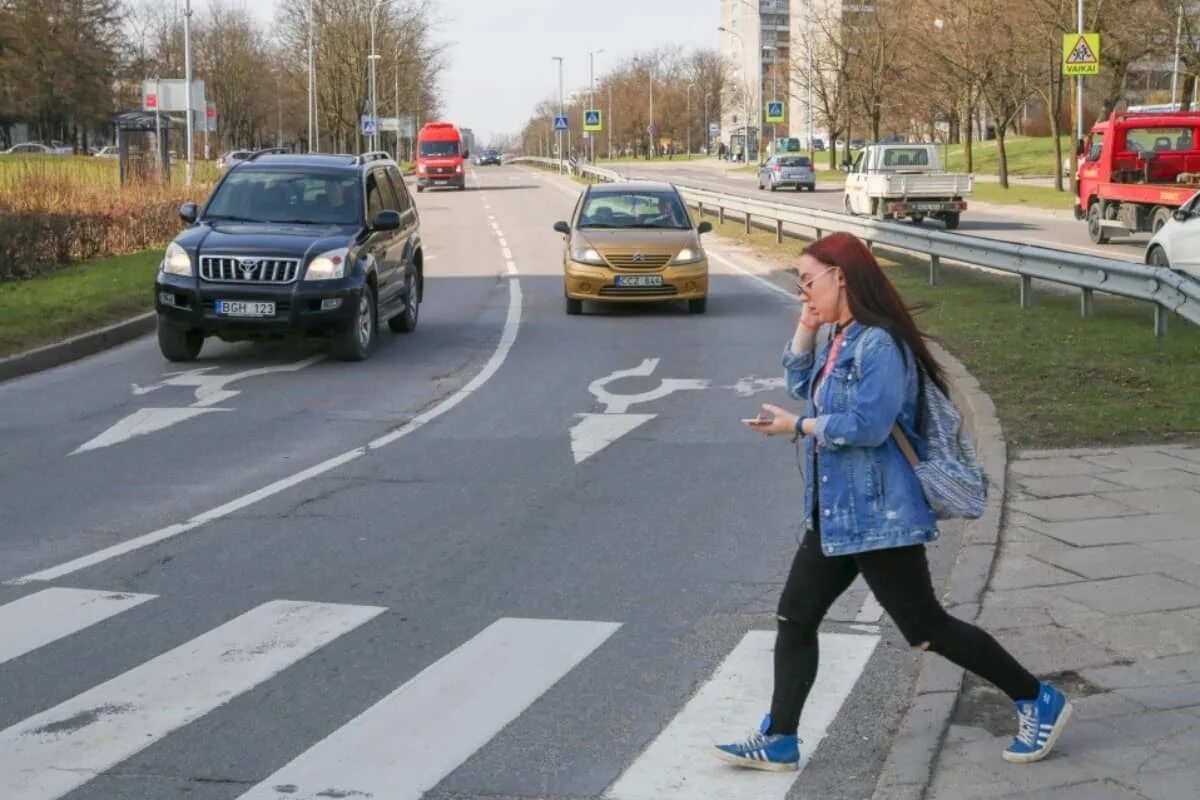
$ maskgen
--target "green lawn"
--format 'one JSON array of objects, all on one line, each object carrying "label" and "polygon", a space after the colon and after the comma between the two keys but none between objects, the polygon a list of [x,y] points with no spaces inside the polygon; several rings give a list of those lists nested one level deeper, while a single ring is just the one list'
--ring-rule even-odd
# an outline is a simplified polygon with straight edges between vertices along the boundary
[{"label": "green lawn", "polygon": [[[1200,327],[1173,316],[1166,337],[1156,338],[1152,331],[1153,311],[1151,305],[1095,294],[1093,317],[1080,317],[1078,294],[1056,294],[1038,288],[1033,309],[1019,309],[1017,281],[964,268],[943,265],[939,286],[927,285],[928,265],[914,257],[882,258],[887,273],[916,312],[919,325],[963,362],[995,402],[1008,442],[1019,448],[1101,445],[1181,440],[1200,441],[1200,337]],[[729,221],[714,232],[751,245],[765,258],[791,271],[805,242],[791,238],[776,246],[773,232],[755,230],[747,237],[740,221]]]},{"label": "green lawn", "polygon": [[[1009,175],[1053,177],[1056,171],[1053,137],[1029,137],[1011,136],[1006,139],[1006,151]],[[973,171],[977,174],[999,175],[999,152],[996,140],[972,143]],[[965,171],[964,147],[960,144],[945,148],[939,147],[946,162],[946,168],[951,171]],[[1063,157],[1070,157],[1070,137],[1065,136],[1061,138],[1063,145]]]},{"label": "green lawn", "polygon": [[155,272],[162,257],[162,248],[83,263],[32,279],[13,283],[0,283],[0,357],[10,355],[128,318],[153,309],[153,284]]},{"label": "green lawn", "polygon": [[1063,209],[1070,210],[1074,206],[1075,196],[1067,191],[1059,192],[1052,187],[1011,183],[1008,189],[1001,187],[998,183],[975,180],[972,197],[968,199],[968,208],[972,199],[980,202],[1026,206],[1045,209]]}]

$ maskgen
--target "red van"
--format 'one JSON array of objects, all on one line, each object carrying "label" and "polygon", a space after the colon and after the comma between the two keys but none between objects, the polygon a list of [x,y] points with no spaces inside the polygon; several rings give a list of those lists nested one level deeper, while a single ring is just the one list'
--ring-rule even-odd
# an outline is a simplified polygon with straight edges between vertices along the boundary
[{"label": "red van", "polygon": [[423,126],[418,134],[416,163],[417,185],[418,193],[430,186],[453,186],[461,190],[465,189],[465,159],[469,157],[469,152],[465,149],[461,133],[451,122],[432,122]]}]

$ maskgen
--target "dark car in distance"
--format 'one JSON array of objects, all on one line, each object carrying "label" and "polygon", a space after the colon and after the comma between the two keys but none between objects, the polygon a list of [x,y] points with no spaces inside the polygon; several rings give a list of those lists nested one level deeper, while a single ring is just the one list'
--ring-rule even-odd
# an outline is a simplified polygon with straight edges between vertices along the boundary
[{"label": "dark car in distance", "polygon": [[227,341],[298,335],[328,337],[335,357],[353,361],[366,359],[377,341],[379,320],[386,320],[392,332],[405,333],[415,330],[423,294],[423,254],[418,213],[396,163],[385,152],[354,155],[256,153],[238,161],[223,175],[203,209],[186,202],[179,213],[189,226],[168,245],[154,283],[158,341],[163,356],[172,361],[191,361],[199,355],[206,337],[215,336]]}]

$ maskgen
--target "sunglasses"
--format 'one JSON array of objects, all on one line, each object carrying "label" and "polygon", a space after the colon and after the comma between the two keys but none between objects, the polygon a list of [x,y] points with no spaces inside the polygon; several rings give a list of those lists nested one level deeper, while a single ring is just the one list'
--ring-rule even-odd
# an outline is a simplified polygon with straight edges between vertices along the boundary
[{"label": "sunglasses", "polygon": [[795,285],[798,293],[802,294],[806,294],[810,292],[813,285],[820,277],[832,271],[837,269],[837,267],[829,267],[810,279],[802,281],[798,280]]}]

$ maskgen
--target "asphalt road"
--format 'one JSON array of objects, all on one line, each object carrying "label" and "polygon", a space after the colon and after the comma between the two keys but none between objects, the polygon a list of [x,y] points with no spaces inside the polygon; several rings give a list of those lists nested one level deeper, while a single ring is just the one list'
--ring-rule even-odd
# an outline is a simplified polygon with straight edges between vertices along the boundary
[{"label": "asphalt road", "polygon": [[[984,203],[968,199],[968,210],[963,213],[957,233],[1089,253],[1142,263],[1149,233],[1113,239],[1109,245],[1095,245],[1089,240],[1085,222],[1075,220],[1071,210],[1052,210]],[[651,164],[621,164],[617,168],[622,174],[655,178],[717,191],[754,195],[773,201],[837,212],[844,211],[842,186],[838,183],[819,182],[814,193],[785,189],[772,193],[757,190],[756,174],[726,170],[720,162],[689,163],[658,160]],[[922,224],[943,230],[941,222],[929,220]],[[897,224],[911,224],[906,221]]]},{"label": "asphalt road", "polygon": [[[703,752],[714,742],[743,737],[755,728],[768,700],[773,607],[796,543],[802,482],[790,442],[760,439],[738,423],[764,401],[783,402],[778,354],[798,311],[792,297],[739,270],[739,256],[712,239],[714,281],[707,315],[691,316],[678,304],[564,314],[557,219],[568,217],[580,185],[524,166],[474,169],[468,191],[417,195],[427,256],[426,301],[416,333],[384,336],[370,361],[333,363],[313,344],[207,344],[199,362],[179,375],[149,338],[49,372],[0,385],[0,701],[0,797],[112,800],[359,797],[461,800],[468,798],[859,798],[869,796],[919,663],[860,585],[846,593],[823,631],[823,669],[802,725],[807,763],[800,777],[733,771]],[[939,581],[956,551],[958,531],[951,526],[931,552]]]}]

